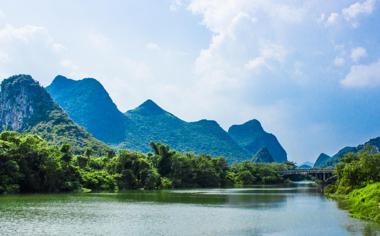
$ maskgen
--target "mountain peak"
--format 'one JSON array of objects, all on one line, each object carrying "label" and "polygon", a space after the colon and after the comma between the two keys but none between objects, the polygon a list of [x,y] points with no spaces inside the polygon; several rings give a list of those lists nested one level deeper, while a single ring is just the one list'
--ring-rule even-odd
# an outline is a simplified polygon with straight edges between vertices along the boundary
[{"label": "mountain peak", "polygon": [[55,80],[55,82],[68,81],[72,81],[72,79],[70,79],[62,75],[58,75],[53,79],[53,83]]},{"label": "mountain peak", "polygon": [[235,133],[239,133],[239,134],[244,136],[248,135],[249,136],[253,133],[260,133],[265,132],[261,125],[261,124],[258,120],[254,119],[253,119],[241,124],[237,125],[233,125],[229,128],[228,132]]},{"label": "mountain peak", "polygon": [[0,104],[0,121],[1,125],[0,129],[21,131],[25,130],[34,125],[39,121],[45,119],[51,111],[57,107],[52,100],[49,94],[43,89],[38,82],[33,79],[30,75],[16,75],[2,81],[1,85]]},{"label": "mountain peak", "polygon": [[232,125],[228,130],[228,132],[233,139],[241,146],[245,148],[252,155],[254,155],[263,148],[266,148],[270,151],[271,155],[276,162],[284,162],[287,160],[287,156],[286,152],[277,139],[274,135],[266,132],[263,128],[258,120],[253,119],[239,125]]},{"label": "mountain peak", "polygon": [[244,126],[248,129],[258,131],[264,131],[260,122],[256,119],[253,119],[248,121],[241,125]]},{"label": "mountain peak", "polygon": [[66,87],[64,86],[73,86],[73,84],[78,84],[82,86],[97,86],[99,90],[100,89],[105,90],[99,81],[93,78],[84,78],[80,80],[74,80],[66,77],[62,75],[57,75],[53,80],[51,84],[48,87],[49,90],[54,89],[62,89]]},{"label": "mountain peak", "polygon": [[168,113],[164,110],[152,100],[150,99],[148,99],[139,106],[133,110],[129,111],[131,112],[140,114],[145,115],[157,115],[164,114]]},{"label": "mountain peak", "polygon": [[120,142],[125,137],[123,130],[127,122],[127,118],[119,111],[106,90],[105,89],[100,82],[93,78],[86,78],[79,80],[75,80],[69,79],[63,76],[57,76],[52,83],[46,88],[56,102],[64,109],[75,122],[84,127],[97,138],[105,142],[110,143]]},{"label": "mountain peak", "polygon": [[318,157],[315,163],[314,162],[314,167],[317,168],[323,167],[326,163],[331,157],[328,155],[324,153],[321,153]]},{"label": "mountain peak", "polygon": [[17,84],[24,86],[31,85],[38,85],[39,87],[39,82],[34,80],[30,75],[22,74],[18,74],[20,75],[15,75],[3,80],[2,84],[2,87],[10,86],[14,86]]},{"label": "mountain peak", "polygon": [[218,122],[214,120],[202,119],[200,120],[192,123],[205,124],[203,125],[214,126],[220,127],[221,126],[217,123]]}]

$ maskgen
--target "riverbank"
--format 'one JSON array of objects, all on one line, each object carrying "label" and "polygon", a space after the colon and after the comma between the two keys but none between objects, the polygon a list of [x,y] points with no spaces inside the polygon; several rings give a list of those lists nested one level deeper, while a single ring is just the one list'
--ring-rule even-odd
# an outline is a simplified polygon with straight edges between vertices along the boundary
[{"label": "riverbank", "polygon": [[341,207],[349,211],[352,217],[375,222],[380,223],[380,183],[373,183],[366,186],[362,188],[356,189],[351,192],[347,194],[327,194],[327,196],[338,201],[339,201]]}]

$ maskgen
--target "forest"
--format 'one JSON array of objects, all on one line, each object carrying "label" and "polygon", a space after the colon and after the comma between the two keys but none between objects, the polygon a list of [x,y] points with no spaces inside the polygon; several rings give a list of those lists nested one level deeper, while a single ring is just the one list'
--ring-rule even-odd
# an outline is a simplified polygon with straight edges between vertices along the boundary
[{"label": "forest", "polygon": [[86,192],[99,191],[116,192],[131,189],[152,189],[201,187],[219,187],[240,186],[258,184],[271,184],[282,183],[287,181],[276,171],[295,168],[295,164],[288,162],[281,164],[260,164],[246,161],[229,165],[224,158],[198,154],[178,152],[163,144],[151,143],[152,152],[147,154],[125,150],[109,150],[106,156],[97,156],[92,149],[87,149],[81,154],[73,153],[69,144],[57,146],[48,143],[37,135],[28,133],[20,133],[7,131],[0,134],[0,193],[23,193]]}]

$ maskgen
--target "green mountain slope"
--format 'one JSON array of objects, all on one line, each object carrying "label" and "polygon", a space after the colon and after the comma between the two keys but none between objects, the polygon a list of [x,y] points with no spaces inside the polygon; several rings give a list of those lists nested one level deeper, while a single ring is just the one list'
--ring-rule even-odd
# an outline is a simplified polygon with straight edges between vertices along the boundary
[{"label": "green mountain slope", "polygon": [[61,76],[57,76],[47,88],[48,91],[56,102],[68,113],[73,120],[87,130],[97,138],[107,143],[119,143],[125,140],[125,136],[124,131],[130,123],[122,113],[117,108],[105,89],[97,80],[89,78],[77,81]]},{"label": "green mountain slope", "polygon": [[231,139],[231,137],[214,121],[206,120],[202,120],[195,122],[186,122],[178,118],[172,114],[164,110],[151,100],[147,100],[137,108],[129,111],[125,114],[136,126],[137,130],[127,133],[127,139],[119,146],[134,150],[149,151],[148,144],[153,141],[165,143],[178,150],[207,154],[217,156],[224,156],[231,162],[243,160],[247,160],[250,155]]},{"label": "green mountain slope", "polygon": [[259,163],[270,163],[275,162],[272,156],[269,151],[266,147],[262,148],[261,148],[255,155],[252,160],[252,162]]},{"label": "green mountain slope", "polygon": [[231,162],[243,160],[248,160],[263,147],[267,147],[274,159],[278,162],[282,162],[286,161],[286,153],[273,135],[269,134],[262,130],[259,132],[249,130],[250,136],[249,142],[243,147],[219,126],[217,122],[208,120],[202,120],[195,122],[187,122],[164,110],[152,101],[148,100],[135,109],[129,111],[124,114],[119,111],[106,91],[100,83],[93,79],[85,79],[77,81],[71,80],[59,75],[47,89],[54,99],[69,115],[73,120],[82,126],[100,140],[117,147],[146,152],[150,151],[149,143],[154,141],[167,144],[180,151],[187,151],[225,157]]},{"label": "green mountain slope", "polygon": [[247,150],[251,155],[255,155],[257,152],[263,148],[267,148],[273,158],[275,162],[279,162],[281,163],[287,161],[287,153],[278,141],[276,137],[272,134],[266,132],[262,127],[259,121],[255,120],[251,120],[241,125],[234,125],[229,128],[228,132],[231,137],[241,146]]},{"label": "green mountain slope", "polygon": [[37,134],[51,143],[59,145],[66,143],[71,145],[74,152],[78,153],[84,151],[87,147],[99,154],[106,153],[109,149],[106,145],[97,140],[90,134],[71,120],[67,115],[53,100],[44,88],[40,86],[38,82],[34,80],[28,75],[16,75],[2,81],[1,85],[0,100],[0,131],[8,130],[24,132],[29,132]]}]

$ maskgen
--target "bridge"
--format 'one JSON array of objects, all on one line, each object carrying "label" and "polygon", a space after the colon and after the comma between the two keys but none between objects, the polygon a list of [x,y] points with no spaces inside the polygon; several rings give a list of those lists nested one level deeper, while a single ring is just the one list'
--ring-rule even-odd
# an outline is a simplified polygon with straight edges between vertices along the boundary
[{"label": "bridge", "polygon": [[309,176],[313,178],[321,181],[324,183],[328,183],[333,181],[336,180],[335,169],[317,169],[311,168],[313,169],[295,169],[289,170],[279,171],[279,175],[280,174],[285,177],[293,175],[298,175]]}]

